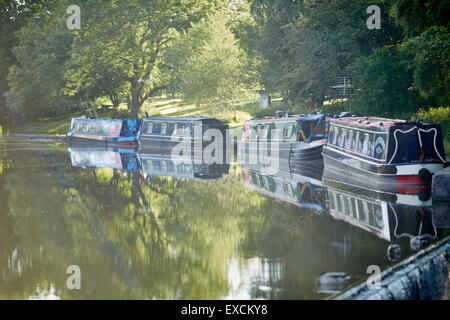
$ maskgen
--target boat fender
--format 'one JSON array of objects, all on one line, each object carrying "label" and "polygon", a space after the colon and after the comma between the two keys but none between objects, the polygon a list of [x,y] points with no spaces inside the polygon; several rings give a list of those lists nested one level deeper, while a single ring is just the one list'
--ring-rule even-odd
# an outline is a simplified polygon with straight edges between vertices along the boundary
[{"label": "boat fender", "polygon": [[419,200],[422,202],[426,202],[426,201],[430,200],[431,196],[431,191],[429,190],[422,190],[418,195]]},{"label": "boat fender", "polygon": [[426,181],[430,181],[432,179],[432,175],[430,171],[426,168],[423,168],[419,170],[418,175],[421,180]]}]

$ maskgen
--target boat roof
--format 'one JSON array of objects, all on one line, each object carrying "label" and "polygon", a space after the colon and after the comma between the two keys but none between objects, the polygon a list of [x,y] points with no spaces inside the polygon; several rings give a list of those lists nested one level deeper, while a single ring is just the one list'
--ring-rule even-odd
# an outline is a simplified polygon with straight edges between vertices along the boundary
[{"label": "boat roof", "polygon": [[207,120],[216,120],[221,121],[215,118],[202,116],[195,116],[179,117],[159,116],[150,116],[143,119],[144,121],[147,120],[147,121],[152,120],[171,121],[188,121]]},{"label": "boat roof", "polygon": [[118,122],[122,123],[123,120],[121,119],[108,119],[96,118],[78,117],[74,117],[76,118],[72,118],[72,120],[81,121],[92,121],[103,122],[118,123]]},{"label": "boat roof", "polygon": [[335,118],[331,119],[331,123],[347,125],[351,125],[360,127],[377,128],[388,128],[396,125],[413,124],[413,122],[407,120],[395,119],[391,119],[379,117],[345,117],[341,118]]},{"label": "boat roof", "polygon": [[291,120],[300,121],[316,121],[320,119],[325,116],[327,116],[324,114],[314,114],[310,115],[293,115],[286,117],[273,117],[255,118],[244,121],[247,123],[249,122],[260,121],[282,121]]}]

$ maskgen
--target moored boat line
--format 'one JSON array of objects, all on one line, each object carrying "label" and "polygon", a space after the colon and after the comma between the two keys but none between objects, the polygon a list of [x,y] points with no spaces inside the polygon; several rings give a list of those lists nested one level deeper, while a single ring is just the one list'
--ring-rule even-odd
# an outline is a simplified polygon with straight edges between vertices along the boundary
[{"label": "moored boat line", "polygon": [[[303,171],[310,165],[321,163],[325,168],[325,172],[330,172],[342,182],[392,192],[409,193],[412,186],[430,185],[433,174],[444,168],[446,161],[440,126],[436,124],[426,124],[402,120],[373,117],[356,117],[348,113],[339,118],[324,114],[294,115],[287,113],[283,116],[280,111],[276,116],[244,121],[242,138],[239,142],[243,157],[240,161],[251,163],[251,158],[260,159],[262,153],[265,158],[278,160],[277,166],[300,167]],[[231,160],[227,151],[230,144],[229,126],[214,118],[197,116],[189,117],[176,117],[148,116],[141,120],[134,119],[120,120],[91,119],[83,117],[73,118],[66,138],[70,145],[87,143],[108,147],[127,147],[136,148],[140,153],[160,155],[189,157],[197,161],[209,163],[229,164]],[[267,163],[268,168],[274,163]]]}]

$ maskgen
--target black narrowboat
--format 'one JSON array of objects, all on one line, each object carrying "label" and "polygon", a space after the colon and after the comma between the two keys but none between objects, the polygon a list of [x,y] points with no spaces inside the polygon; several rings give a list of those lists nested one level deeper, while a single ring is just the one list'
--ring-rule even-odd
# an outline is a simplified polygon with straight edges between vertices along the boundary
[{"label": "black narrowboat", "polygon": [[327,143],[323,150],[323,156],[325,171],[331,172],[335,175],[339,175],[342,182],[369,187],[370,189],[385,190],[391,192],[401,192],[402,188],[406,188],[410,185],[419,185],[431,183],[432,175],[444,167],[446,160],[440,126],[436,124],[424,124],[417,122],[371,117],[345,117],[330,120],[330,128]]},{"label": "black narrowboat", "polygon": [[140,130],[138,134],[139,148],[140,152],[165,155],[170,155],[186,157],[194,157],[196,161],[203,162],[206,155],[210,157],[206,162],[211,163],[219,163],[223,164],[227,163],[226,159],[227,133],[228,125],[223,124],[220,120],[214,118],[204,117],[173,117],[151,116],[143,119]]},{"label": "black narrowboat", "polygon": [[[260,157],[261,150],[269,157],[284,159],[294,166],[307,162],[322,161],[322,148],[326,143],[328,128],[328,116],[323,114],[303,115],[292,115],[288,113],[283,117],[278,114],[276,117],[267,117],[259,119],[253,119],[245,121],[243,129],[241,152],[243,152],[249,163],[252,157]],[[265,145],[264,149],[261,145]]]},{"label": "black narrowboat", "polygon": [[72,118],[70,127],[66,136],[67,143],[70,145],[85,144],[109,147],[137,147],[137,141],[136,137],[140,127],[141,121],[136,119],[115,120],[80,117]]}]

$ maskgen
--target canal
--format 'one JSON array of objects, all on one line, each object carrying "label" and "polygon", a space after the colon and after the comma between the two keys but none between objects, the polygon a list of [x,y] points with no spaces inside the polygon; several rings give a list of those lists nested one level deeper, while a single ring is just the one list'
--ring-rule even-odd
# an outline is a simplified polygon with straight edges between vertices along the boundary
[{"label": "canal", "polygon": [[[345,288],[342,284],[335,288],[317,286],[316,280],[321,272],[344,272],[352,278],[346,283],[347,287],[368,279],[368,266],[378,266],[381,271],[416,252],[412,239],[419,235],[422,242],[429,244],[449,234],[448,230],[436,228],[432,222],[432,204],[410,205],[375,197],[331,183],[325,184],[317,172],[311,180],[299,174],[266,176],[255,168],[246,168],[233,163],[216,177],[149,174],[148,162],[145,172],[129,158],[114,154],[69,154],[65,144],[20,144],[3,145],[0,154],[0,299],[25,299],[54,297],[64,299],[323,299]],[[68,287],[68,266],[76,266],[80,272],[80,289]],[[102,165],[96,166],[83,165],[82,159],[95,159]]]}]

